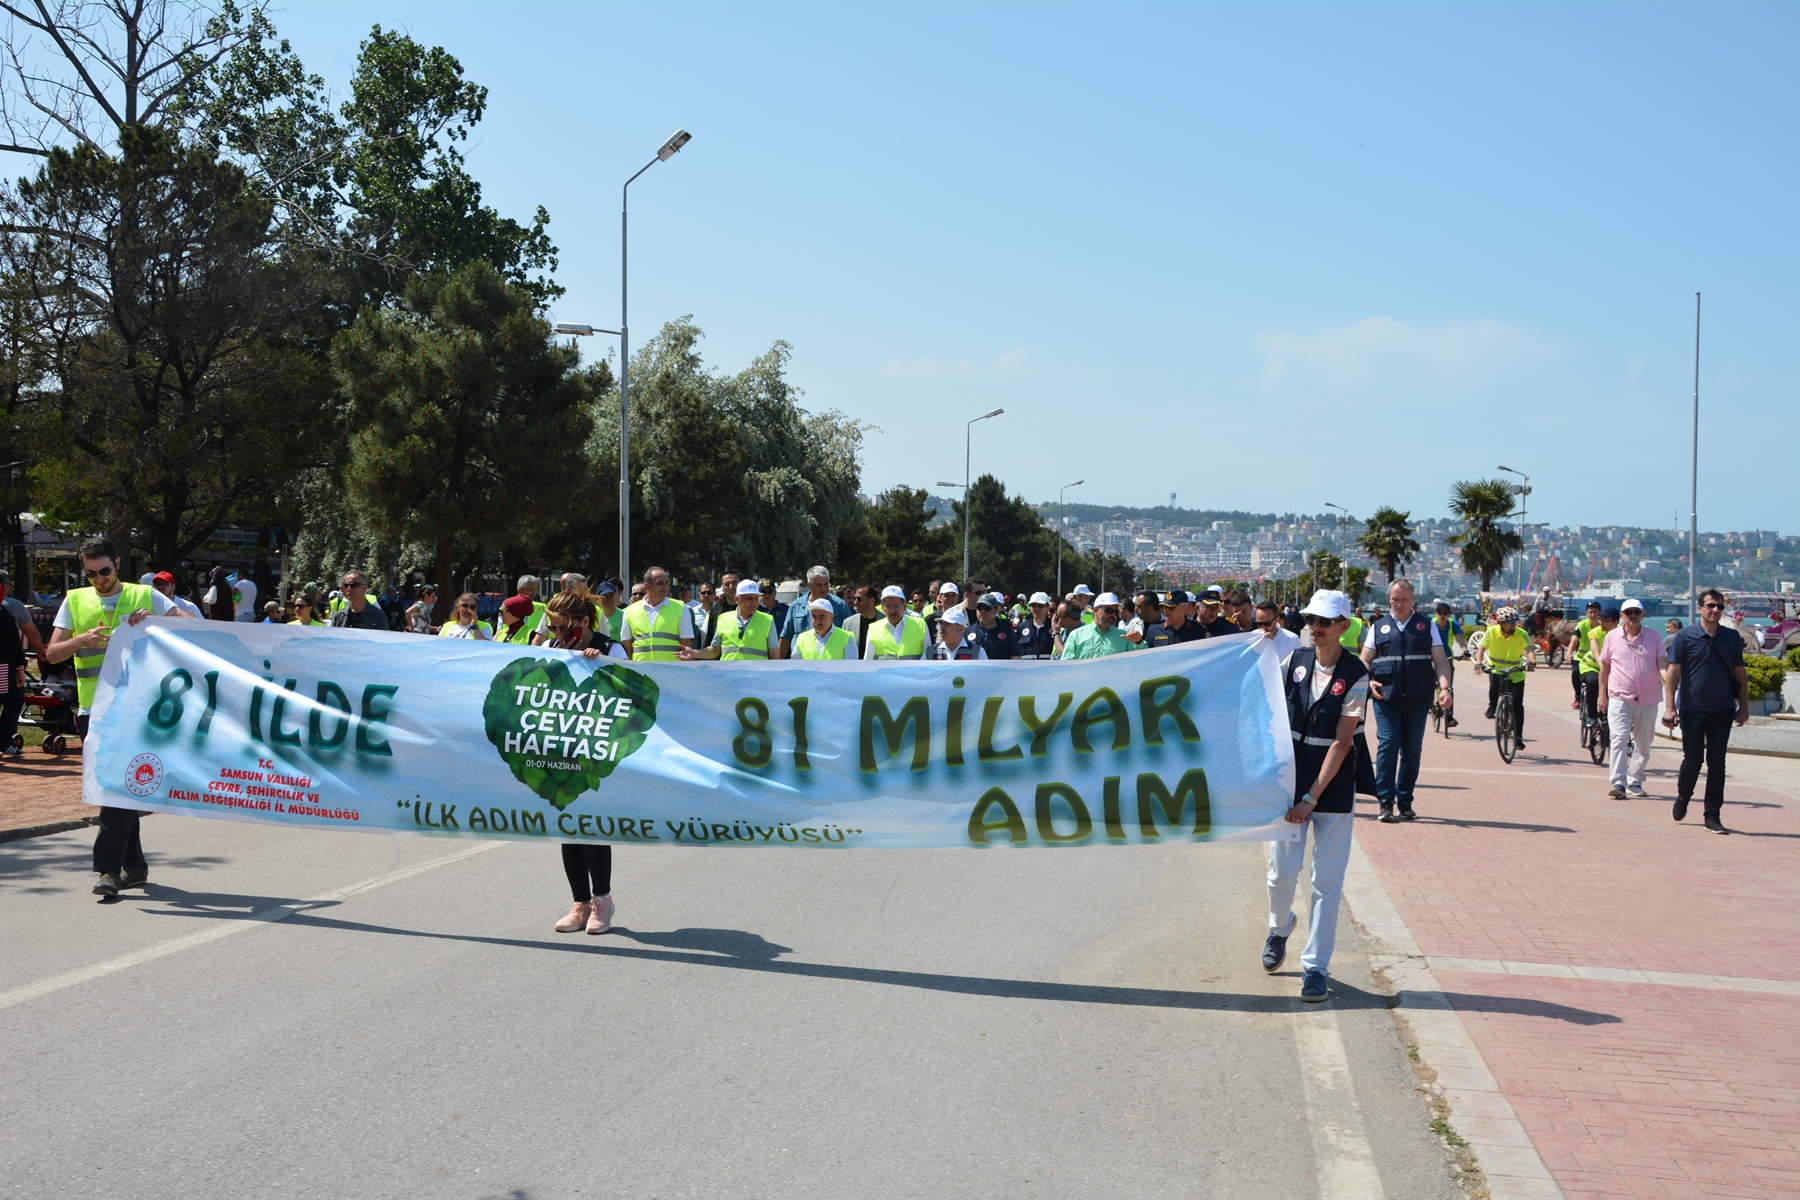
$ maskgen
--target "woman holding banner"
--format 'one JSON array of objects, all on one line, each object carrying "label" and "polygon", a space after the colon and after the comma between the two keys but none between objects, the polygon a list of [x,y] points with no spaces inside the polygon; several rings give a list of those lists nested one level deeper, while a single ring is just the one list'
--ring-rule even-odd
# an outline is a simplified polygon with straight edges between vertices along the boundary
[{"label": "woman holding banner", "polygon": [[[556,932],[568,933],[583,930],[595,936],[610,930],[616,906],[611,896],[612,846],[605,844],[564,843],[561,848],[564,870],[573,895],[572,909],[553,927]],[[605,633],[598,630],[599,618],[595,600],[586,590],[561,592],[548,603],[545,618],[553,648],[580,652],[584,659],[628,659],[622,646]]]}]

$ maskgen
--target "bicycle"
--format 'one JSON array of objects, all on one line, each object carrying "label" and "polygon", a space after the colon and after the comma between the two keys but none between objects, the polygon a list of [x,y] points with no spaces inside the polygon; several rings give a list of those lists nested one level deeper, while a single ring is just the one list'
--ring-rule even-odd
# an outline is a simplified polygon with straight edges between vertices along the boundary
[{"label": "bicycle", "polygon": [[[1505,763],[1512,764],[1519,748],[1519,737],[1517,715],[1514,710],[1514,700],[1511,690],[1502,690],[1494,705],[1495,739],[1498,752]],[[1507,680],[1512,672],[1493,670],[1484,666],[1483,673]]]},{"label": "bicycle", "polygon": [[1601,709],[1591,721],[1584,715],[1581,725],[1581,743],[1583,748],[1589,751],[1593,764],[1600,765],[1607,765],[1610,746],[1610,726],[1607,714]]},{"label": "bicycle", "polygon": [[1439,702],[1436,689],[1434,689],[1430,711],[1433,733],[1441,732],[1447,740],[1450,735],[1451,728],[1454,726],[1453,709],[1454,700],[1452,695],[1452,708],[1442,707]]}]

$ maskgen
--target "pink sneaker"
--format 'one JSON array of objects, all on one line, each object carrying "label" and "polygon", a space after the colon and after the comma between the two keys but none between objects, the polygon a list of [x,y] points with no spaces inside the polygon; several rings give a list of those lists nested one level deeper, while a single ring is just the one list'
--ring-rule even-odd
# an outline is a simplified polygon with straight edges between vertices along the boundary
[{"label": "pink sneaker", "polygon": [[553,927],[555,931],[561,933],[576,932],[582,930],[589,920],[592,907],[588,902],[575,902],[567,915]]},{"label": "pink sneaker", "polygon": [[612,926],[612,921],[617,906],[609,894],[594,899],[586,924],[586,934],[596,935],[608,932]]}]

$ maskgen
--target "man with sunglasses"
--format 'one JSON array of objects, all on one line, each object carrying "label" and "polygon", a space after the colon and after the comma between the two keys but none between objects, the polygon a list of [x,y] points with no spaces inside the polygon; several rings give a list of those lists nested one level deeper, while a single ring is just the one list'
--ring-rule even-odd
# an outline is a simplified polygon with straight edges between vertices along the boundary
[{"label": "man with sunglasses", "polygon": [[330,623],[333,627],[374,631],[389,631],[390,627],[386,614],[377,606],[368,600],[368,581],[360,571],[350,570],[342,576],[341,587],[345,602],[331,617]]},{"label": "man with sunglasses", "polygon": [[1254,606],[1255,628],[1261,634],[1258,649],[1270,648],[1278,662],[1284,660],[1295,650],[1299,649],[1302,643],[1300,637],[1286,628],[1279,615],[1277,607],[1272,601],[1261,601]]},{"label": "man with sunglasses", "polygon": [[1076,629],[1066,635],[1061,656],[1062,662],[1096,658],[1136,650],[1138,646],[1125,638],[1119,624],[1122,614],[1122,607],[1119,597],[1110,591],[1097,596],[1092,611],[1093,623]]},{"label": "man with sunglasses", "polygon": [[[121,621],[134,626],[150,615],[187,617],[162,594],[150,586],[123,583],[118,576],[117,548],[108,538],[94,538],[79,547],[83,569],[90,586],[70,590],[54,619],[52,639],[43,657],[51,663],[74,659],[78,697],[77,736],[85,740],[104,654],[113,631]],[[97,877],[92,892],[104,899],[116,897],[122,888],[140,886],[147,881],[147,865],[141,846],[138,810],[102,806],[92,860]]]},{"label": "man with sunglasses", "polygon": [[1721,623],[1725,599],[1720,591],[1710,588],[1702,592],[1698,622],[1677,632],[1667,645],[1667,669],[1664,675],[1664,724],[1671,728],[1680,725],[1683,753],[1673,811],[1673,820],[1684,821],[1704,761],[1707,776],[1704,794],[1705,829],[1718,834],[1728,833],[1721,821],[1727,749],[1732,724],[1745,725],[1749,715],[1743,636]]},{"label": "man with sunglasses", "polygon": [[[1329,999],[1328,968],[1334,948],[1343,881],[1350,856],[1354,818],[1355,774],[1352,745],[1367,697],[1367,668],[1341,644],[1354,610],[1342,591],[1319,590],[1302,611],[1312,631],[1312,645],[1295,650],[1281,665],[1295,760],[1295,802],[1283,819],[1308,828],[1312,840],[1311,901],[1308,942],[1302,959],[1301,999],[1312,1004]],[[1268,844],[1269,933],[1260,959],[1266,972],[1280,969],[1295,923],[1293,903],[1305,849],[1305,836],[1298,840]]]}]

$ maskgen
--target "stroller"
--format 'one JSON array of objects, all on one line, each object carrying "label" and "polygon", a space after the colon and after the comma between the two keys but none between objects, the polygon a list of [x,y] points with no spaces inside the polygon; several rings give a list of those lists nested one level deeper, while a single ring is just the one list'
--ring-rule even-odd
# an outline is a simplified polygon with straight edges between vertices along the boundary
[{"label": "stroller", "polygon": [[[76,683],[71,679],[50,677],[40,681],[27,680],[23,710],[19,724],[39,727],[44,733],[42,748],[47,753],[58,756],[69,752],[69,739],[76,736],[78,704]],[[15,734],[13,740],[14,747],[23,747],[23,737]]]}]

